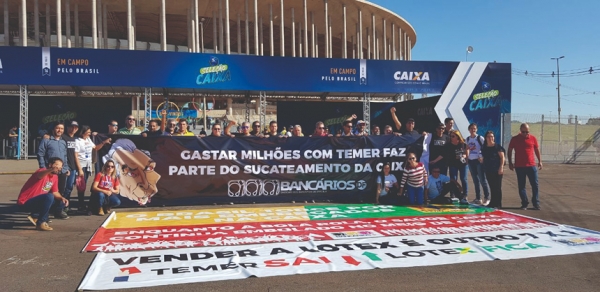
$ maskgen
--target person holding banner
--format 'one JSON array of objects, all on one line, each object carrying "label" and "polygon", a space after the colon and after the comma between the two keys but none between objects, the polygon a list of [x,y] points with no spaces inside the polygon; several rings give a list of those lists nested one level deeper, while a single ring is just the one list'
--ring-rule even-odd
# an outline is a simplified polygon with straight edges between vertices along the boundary
[{"label": "person holding banner", "polygon": [[468,170],[467,159],[469,155],[469,150],[462,136],[458,130],[449,130],[450,143],[446,143],[446,156],[444,156],[449,167],[450,178],[454,180],[458,181],[458,176],[460,172],[460,180],[464,191],[463,196],[466,201],[468,195],[467,172]]},{"label": "person holding banner", "polygon": [[397,204],[398,199],[397,195],[398,187],[398,182],[395,176],[390,173],[391,167],[389,162],[383,165],[382,173],[377,177],[377,190],[375,202],[377,204],[393,205]]},{"label": "person holding banner", "polygon": [[318,121],[315,125],[315,128],[314,133],[310,136],[313,137],[329,137],[333,136],[331,134],[327,134],[325,125],[324,124],[322,121]]},{"label": "person holding banner", "polygon": [[420,205],[424,204],[424,186],[428,184],[428,179],[427,172],[422,162],[417,162],[417,157],[415,153],[411,152],[407,154],[406,163],[404,168],[404,172],[400,186],[400,190],[399,194],[403,194],[405,184],[409,201],[409,204],[413,205],[417,204]]},{"label": "person holding banner", "polygon": [[173,136],[194,136],[196,135],[192,132],[188,131],[188,123],[186,119],[184,118],[183,118],[179,120],[178,125],[178,132],[174,133]]},{"label": "person holding banner", "polygon": [[136,120],[134,116],[129,114],[126,118],[125,123],[126,127],[124,127],[118,130],[118,134],[131,135],[138,135],[142,134],[140,129],[136,127]]}]

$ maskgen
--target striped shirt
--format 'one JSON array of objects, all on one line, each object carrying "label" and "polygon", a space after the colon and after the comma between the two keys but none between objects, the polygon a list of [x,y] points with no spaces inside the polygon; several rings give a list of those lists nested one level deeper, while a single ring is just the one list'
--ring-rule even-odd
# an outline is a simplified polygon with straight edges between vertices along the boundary
[{"label": "striped shirt", "polygon": [[401,185],[402,187],[406,183],[413,187],[419,187],[424,186],[424,179],[427,175],[427,172],[423,165],[420,161],[415,168],[411,168],[413,167],[408,166],[404,168],[404,174],[402,178]]}]

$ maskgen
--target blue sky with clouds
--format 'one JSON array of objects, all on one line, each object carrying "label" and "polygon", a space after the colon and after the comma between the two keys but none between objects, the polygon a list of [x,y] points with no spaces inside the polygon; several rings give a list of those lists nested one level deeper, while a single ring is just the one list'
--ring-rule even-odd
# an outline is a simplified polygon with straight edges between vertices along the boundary
[{"label": "blue sky with clouds", "polygon": [[[586,118],[593,116],[600,116],[600,0],[576,0],[570,1],[548,0],[422,0],[418,1],[382,0],[371,1],[396,13],[408,21],[417,31],[417,41],[412,54],[413,60],[450,61],[465,61],[467,45],[475,48],[468,61],[492,62],[494,61],[511,63],[514,72],[512,78],[512,113],[522,113],[557,114],[557,104],[556,77],[546,76],[556,70],[556,61],[550,58],[564,56],[560,61],[561,81],[561,104],[563,116],[571,114]],[[591,68],[597,68],[593,74],[572,74]],[[525,70],[534,74],[523,75]]]}]

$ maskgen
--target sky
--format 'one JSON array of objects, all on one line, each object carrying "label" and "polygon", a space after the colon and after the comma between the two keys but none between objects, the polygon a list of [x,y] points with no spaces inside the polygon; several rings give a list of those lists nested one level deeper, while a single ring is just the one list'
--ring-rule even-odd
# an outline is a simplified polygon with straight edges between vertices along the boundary
[{"label": "sky", "polygon": [[[526,113],[556,116],[558,107],[557,86],[557,78],[549,75],[557,71],[557,61],[550,58],[565,56],[559,62],[561,77],[561,116],[578,115],[580,119],[600,116],[600,0],[574,0],[570,1],[546,0],[421,0],[417,1],[395,0],[371,0],[373,2],[398,14],[411,24],[417,33],[417,40],[412,52],[412,59],[426,61],[465,61],[467,47],[472,46],[474,50],[468,57],[468,61],[483,62],[499,62],[512,64],[512,113]],[[573,73],[589,70],[590,66],[596,68],[592,75],[588,72],[577,74]]]}]

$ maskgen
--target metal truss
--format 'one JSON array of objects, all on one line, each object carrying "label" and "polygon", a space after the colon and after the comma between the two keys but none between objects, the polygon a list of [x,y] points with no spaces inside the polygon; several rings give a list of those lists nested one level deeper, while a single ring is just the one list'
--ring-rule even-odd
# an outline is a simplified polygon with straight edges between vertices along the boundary
[{"label": "metal truss", "polygon": [[366,124],[365,128],[366,128],[367,133],[370,133],[370,125],[371,127],[370,120],[370,109],[371,97],[370,93],[364,93],[363,100],[363,114],[364,120]]},{"label": "metal truss", "polygon": [[[250,111],[251,99],[249,94],[246,95],[245,104],[246,108],[245,115],[245,120],[243,121],[250,122]],[[241,124],[240,125],[241,127]]]},{"label": "metal truss", "polygon": [[262,91],[260,92],[259,93],[259,118],[260,124],[263,128],[266,124],[266,117],[267,101],[267,97],[266,92]]},{"label": "metal truss", "polygon": [[18,148],[16,151],[18,159],[28,159],[28,143],[29,139],[28,137],[29,133],[28,124],[29,104],[29,100],[28,85],[21,85],[19,92],[20,99],[19,114],[19,127]]},{"label": "metal truss", "polygon": [[152,107],[152,89],[150,88],[144,88],[144,128],[147,129],[152,116],[151,117]]}]

